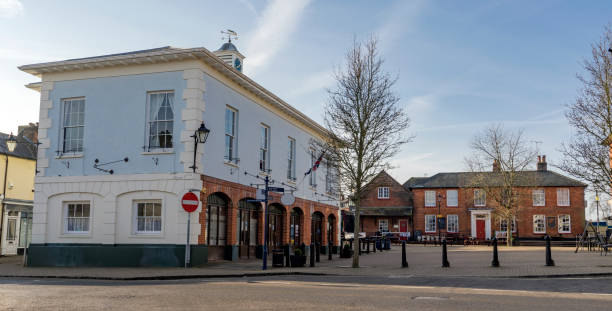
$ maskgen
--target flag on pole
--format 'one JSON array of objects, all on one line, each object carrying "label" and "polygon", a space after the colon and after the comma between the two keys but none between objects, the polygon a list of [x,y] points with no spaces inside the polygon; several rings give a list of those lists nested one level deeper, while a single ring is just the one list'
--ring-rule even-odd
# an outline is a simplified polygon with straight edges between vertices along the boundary
[{"label": "flag on pole", "polygon": [[319,166],[320,166],[320,162],[321,162],[323,157],[325,153],[325,151],[323,151],[320,156],[316,161],[314,164],[304,175],[305,176],[309,175],[311,172],[316,171]]}]

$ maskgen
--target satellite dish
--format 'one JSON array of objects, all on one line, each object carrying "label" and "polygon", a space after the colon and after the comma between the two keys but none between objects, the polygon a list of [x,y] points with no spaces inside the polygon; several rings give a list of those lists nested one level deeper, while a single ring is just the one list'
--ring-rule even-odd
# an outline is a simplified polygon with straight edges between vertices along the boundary
[{"label": "satellite dish", "polygon": [[295,197],[290,193],[284,193],[281,197],[281,203],[286,206],[289,206],[294,204],[295,202]]}]

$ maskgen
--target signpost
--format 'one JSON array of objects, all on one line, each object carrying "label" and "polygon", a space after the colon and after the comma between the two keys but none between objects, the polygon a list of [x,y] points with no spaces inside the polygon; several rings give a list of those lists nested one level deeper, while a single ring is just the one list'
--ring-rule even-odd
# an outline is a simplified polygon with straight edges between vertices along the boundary
[{"label": "signpost", "polygon": [[185,268],[187,268],[189,264],[190,260],[190,217],[191,213],[195,211],[198,207],[199,202],[198,198],[193,192],[188,192],[184,194],[181,200],[181,204],[184,210],[188,213],[187,228],[187,234],[185,252]]}]

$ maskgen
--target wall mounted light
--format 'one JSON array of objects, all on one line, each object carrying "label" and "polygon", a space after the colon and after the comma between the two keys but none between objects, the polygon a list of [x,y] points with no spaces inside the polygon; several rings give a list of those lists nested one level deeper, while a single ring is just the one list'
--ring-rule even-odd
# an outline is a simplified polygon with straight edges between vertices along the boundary
[{"label": "wall mounted light", "polygon": [[197,149],[198,143],[205,143],[207,139],[210,132],[210,131],[205,125],[203,121],[200,126],[191,137],[194,138],[194,159],[193,166],[189,167],[192,168],[194,173],[196,172],[196,161]]}]

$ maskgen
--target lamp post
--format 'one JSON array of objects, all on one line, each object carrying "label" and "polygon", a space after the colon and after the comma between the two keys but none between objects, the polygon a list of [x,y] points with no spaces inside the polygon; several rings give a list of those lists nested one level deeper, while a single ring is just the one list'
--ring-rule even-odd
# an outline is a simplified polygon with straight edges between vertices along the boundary
[{"label": "lamp post", "polygon": [[196,172],[196,161],[197,149],[198,143],[205,143],[210,132],[210,130],[206,128],[204,122],[202,122],[200,126],[194,133],[191,137],[194,138],[194,159],[193,166],[189,167],[192,168],[194,173]]},{"label": "lamp post", "polygon": [[599,214],[599,198],[598,191],[596,188],[596,196],[595,196],[597,211],[597,227],[596,225],[597,231],[597,236],[599,239],[599,232],[600,234],[599,227],[600,223]]},{"label": "lamp post", "polygon": [[439,238],[438,240],[441,244],[441,218],[442,214],[441,213],[441,200],[444,199],[444,195],[440,194],[437,195],[438,210],[437,221],[437,226],[438,236]]}]

